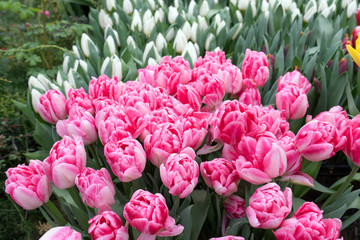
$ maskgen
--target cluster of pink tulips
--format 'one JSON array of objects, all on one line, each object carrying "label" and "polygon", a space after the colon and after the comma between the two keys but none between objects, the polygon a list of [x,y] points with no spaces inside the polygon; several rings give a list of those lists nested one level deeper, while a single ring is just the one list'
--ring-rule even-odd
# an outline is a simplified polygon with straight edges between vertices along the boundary
[{"label": "cluster of pink tulips", "polygon": [[[224,200],[223,229],[234,218],[246,218],[253,228],[272,229],[276,239],[338,239],[342,222],[338,219],[324,219],[321,211],[313,202],[306,202],[291,216],[293,197],[292,189],[288,187],[281,189],[277,182],[288,182],[313,187],[313,178],[300,170],[303,158],[312,161],[321,161],[329,158],[339,151],[343,151],[356,165],[360,167],[360,116],[349,119],[345,111],[337,106],[314,117],[308,116],[306,124],[295,134],[289,130],[289,120],[304,118],[309,105],[307,96],[312,84],[298,71],[289,72],[279,78],[275,109],[271,106],[262,106],[259,88],[265,85],[269,77],[269,64],[265,53],[247,50],[241,70],[225,58],[224,52],[208,52],[196,61],[193,68],[183,57],[163,57],[161,63],[138,70],[138,81],[121,82],[115,77],[111,79],[104,75],[90,80],[88,93],[82,88],[68,91],[68,100],[59,90],[50,90],[40,97],[36,107],[42,119],[51,124],[56,124],[56,132],[63,138],[54,144],[47,158],[43,161],[31,160],[28,166],[23,165],[7,170],[6,191],[24,209],[34,209],[48,201],[54,184],[59,190],[76,186],[80,192],[83,203],[89,207],[98,209],[97,215],[90,219],[88,232],[92,239],[129,239],[128,230],[130,226],[141,233],[138,239],[153,239],[157,237],[176,236],[182,233],[184,229],[170,214],[165,197],[159,193],[152,193],[144,189],[137,189],[124,207],[121,217],[110,208],[116,201],[116,186],[113,181],[116,177],[122,182],[130,182],[143,177],[148,161],[159,169],[160,177],[170,194],[182,199],[192,194],[193,190],[202,187],[198,183],[202,181]],[[106,163],[98,162],[99,170],[87,167],[87,152],[85,146],[101,140]],[[81,239],[81,235],[68,227],[57,227],[46,233],[41,239]],[[247,203],[238,193],[239,181],[246,181],[254,185],[266,184],[257,188]],[[201,162],[200,156],[210,153],[213,149],[221,150],[222,157]],[[241,237],[225,236],[211,239],[244,239]]]}]

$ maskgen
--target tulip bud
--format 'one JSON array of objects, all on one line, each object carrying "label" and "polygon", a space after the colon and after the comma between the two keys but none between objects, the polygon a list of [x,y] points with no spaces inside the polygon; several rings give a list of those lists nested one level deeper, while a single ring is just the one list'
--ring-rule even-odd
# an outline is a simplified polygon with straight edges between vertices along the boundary
[{"label": "tulip bud", "polygon": [[109,36],[113,34],[115,37],[116,43],[118,47],[122,47],[121,46],[119,38],[118,32],[113,29],[110,25],[107,25],[107,26],[104,32],[104,37],[105,39]]},{"label": "tulip bud", "polygon": [[106,0],[106,5],[108,12],[111,12],[114,7],[115,10],[115,0]]},{"label": "tulip bud", "polygon": [[188,7],[188,13],[189,15],[194,16],[194,9],[196,6],[196,2],[193,0],[191,0]]},{"label": "tulip bud", "polygon": [[29,90],[33,90],[31,89],[34,88],[34,87],[44,91],[48,90],[46,89],[48,88],[44,86],[43,83],[33,76],[32,75],[29,79],[28,84]]},{"label": "tulip bud", "polygon": [[242,10],[246,10],[248,7],[250,0],[241,0],[239,1],[238,2],[238,9]]},{"label": "tulip bud", "polygon": [[67,73],[68,72],[69,58],[70,60],[69,56],[65,56],[63,61],[63,65],[62,68],[64,73]]},{"label": "tulip bud", "polygon": [[341,7],[344,9],[349,5],[351,0],[342,0]]},{"label": "tulip bud", "polygon": [[153,11],[156,9],[156,5],[154,0],[147,0],[147,2],[148,2],[150,6]]},{"label": "tulip bud", "polygon": [[219,23],[218,27],[216,31],[216,35],[219,36],[220,33],[224,28],[226,33],[227,32],[226,28],[226,24],[224,20],[222,20],[220,24]]},{"label": "tulip bud", "polygon": [[269,2],[265,1],[262,1],[261,10],[264,14],[265,13],[269,11]]},{"label": "tulip bud", "polygon": [[148,56],[151,50],[153,50],[155,55],[155,58],[160,61],[161,58],[157,50],[153,41],[152,41],[148,43],[147,43],[145,47],[145,49],[143,55],[143,62],[145,63],[147,58],[150,57]]},{"label": "tulip bud", "polygon": [[68,97],[68,93],[70,89],[74,89],[73,88],[69,82],[68,81],[64,81],[63,84],[64,91],[67,99]]},{"label": "tulip bud", "polygon": [[358,8],[357,11],[356,15],[357,25],[360,25],[360,8]]},{"label": "tulip bud", "polygon": [[354,30],[352,32],[352,43],[355,48],[356,46],[356,41],[360,32],[360,26],[356,26]]},{"label": "tulip bud", "polygon": [[121,81],[122,79],[122,65],[121,60],[117,57],[119,56],[114,55],[111,57],[112,63],[112,77],[117,76],[118,80]]},{"label": "tulip bud", "polygon": [[189,22],[186,21],[183,26],[182,29],[182,30],[185,35],[188,41],[189,38],[190,40],[191,34],[191,27],[189,23]]},{"label": "tulip bud", "polygon": [[203,17],[205,17],[207,14],[209,10],[209,5],[207,1],[205,0],[204,0],[201,5],[199,15]]},{"label": "tulip bud", "polygon": [[209,27],[208,26],[207,22],[205,18],[201,16],[198,16],[198,21],[200,30],[203,31],[207,31],[205,30]]},{"label": "tulip bud", "polygon": [[187,42],[187,43],[182,53],[182,57],[185,57],[186,53],[188,53],[191,59],[192,63],[196,63],[194,62],[196,61],[198,57],[197,52],[193,43],[191,42]]},{"label": "tulip bud", "polygon": [[233,6],[237,7],[237,2],[239,1],[235,0],[230,0],[230,4],[231,2]]},{"label": "tulip bud", "polygon": [[356,13],[357,9],[357,5],[356,0],[354,0],[348,5],[347,10],[347,17],[349,18],[351,17]]},{"label": "tulip bud", "polygon": [[108,51],[109,55],[111,56],[116,53],[116,48],[114,40],[112,36],[111,35],[107,37],[104,45],[104,52]]},{"label": "tulip bud", "polygon": [[156,47],[159,53],[161,52],[163,48],[167,48],[167,43],[165,39],[161,33],[159,33],[156,39]]},{"label": "tulip bud", "polygon": [[154,15],[155,24],[157,24],[159,22],[163,22],[164,20],[164,13],[162,9],[161,8],[157,10],[156,11]]},{"label": "tulip bud", "polygon": [[72,48],[73,51],[76,57],[76,58],[80,59],[81,57],[78,49],[77,46],[73,45]]},{"label": "tulip bud", "polygon": [[37,105],[40,101],[40,98],[42,94],[37,90],[33,88],[32,90],[31,88],[32,107],[33,106],[34,111],[38,113],[38,109]]},{"label": "tulip bud", "polygon": [[132,4],[130,0],[125,0],[123,1],[123,5],[122,7],[124,12],[129,15],[130,14],[133,12],[133,8]]},{"label": "tulip bud", "polygon": [[50,90],[51,89],[60,91],[60,89],[57,85],[53,83],[49,83]]},{"label": "tulip bud", "polygon": [[170,28],[172,29],[169,29],[165,37],[165,38],[169,43],[174,37],[174,28]]},{"label": "tulip bud", "polygon": [[158,62],[154,59],[150,57],[148,60],[148,61],[147,65],[154,66],[158,64]]},{"label": "tulip bud", "polygon": [[69,71],[72,69],[75,71],[77,71],[79,63],[79,60],[75,60],[73,68],[70,68]]},{"label": "tulip bud", "polygon": [[169,9],[168,16],[168,20],[170,24],[174,24],[179,14],[177,8],[176,8],[172,6],[170,6]]},{"label": "tulip bud", "polygon": [[173,46],[174,48],[177,53],[182,53],[184,49],[187,42],[187,39],[184,33],[181,29],[179,29],[176,35]]},{"label": "tulip bud", "polygon": [[317,12],[317,6],[316,1],[312,0],[310,0],[307,4],[305,8],[304,20],[305,22],[309,22],[310,18]]},{"label": "tulip bud", "polygon": [[235,32],[232,37],[232,40],[235,40],[240,32],[243,26],[243,24],[242,23],[238,23],[238,26]]},{"label": "tulip bud", "polygon": [[136,44],[133,38],[131,37],[133,36],[129,36],[127,39],[127,45],[130,46],[131,46],[135,49],[136,48]]},{"label": "tulip bud", "polygon": [[327,0],[321,0],[317,3],[319,3],[318,10],[318,12],[321,12],[327,8],[328,8],[328,4]]},{"label": "tulip bud", "polygon": [[86,33],[83,33],[81,39],[81,47],[84,55],[88,58],[90,57],[90,51],[89,49],[91,48],[96,49],[97,52],[97,48],[93,41],[92,41]]},{"label": "tulip bud", "polygon": [[205,49],[208,51],[212,50],[209,48],[212,47],[213,43],[215,42],[214,35],[211,33],[210,33],[205,43]]},{"label": "tulip bud", "polygon": [[102,75],[105,74],[107,66],[109,65],[110,59],[109,57],[106,57],[105,60],[104,60],[100,70],[100,74]]},{"label": "tulip bud", "polygon": [[343,73],[348,71],[348,62],[346,58],[342,58],[339,63],[339,75]]},{"label": "tulip bud", "polygon": [[135,31],[136,26],[138,30],[138,31],[142,31],[142,23],[139,12],[135,9],[133,15],[133,17],[131,25],[131,30],[134,31]]},{"label": "tulip bud", "polygon": [[115,20],[116,25],[120,24],[119,23],[119,16],[117,12],[114,12],[112,15]]},{"label": "tulip bud", "polygon": [[154,17],[152,15],[151,11],[148,9],[145,13],[143,17],[144,30],[144,34],[148,37],[149,37],[155,25]]},{"label": "tulip bud", "polygon": [[57,73],[56,81],[59,86],[62,86],[64,80],[63,79],[59,70]]},{"label": "tulip bud", "polygon": [[191,35],[190,37],[191,39],[195,44],[197,37],[198,23],[196,22],[195,21],[192,25],[191,30]]},{"label": "tulip bud", "polygon": [[238,10],[236,10],[236,13],[235,11],[237,19],[239,23],[242,23],[243,22],[243,18],[241,12]]},{"label": "tulip bud", "polygon": [[75,88],[76,88],[76,84],[74,76],[74,71],[75,73],[74,69],[70,69],[69,73],[68,74],[68,80],[71,85]]},{"label": "tulip bud", "polygon": [[111,17],[102,9],[101,9],[98,16],[99,22],[100,25],[102,29],[105,29],[107,25],[111,25],[112,27],[113,23]]}]

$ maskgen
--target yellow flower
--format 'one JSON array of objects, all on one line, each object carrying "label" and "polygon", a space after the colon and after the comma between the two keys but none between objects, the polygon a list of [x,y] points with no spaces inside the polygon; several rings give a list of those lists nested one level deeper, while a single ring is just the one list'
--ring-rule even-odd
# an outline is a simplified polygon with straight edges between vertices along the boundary
[{"label": "yellow flower", "polygon": [[355,49],[350,45],[346,45],[347,50],[349,54],[350,54],[357,65],[360,66],[360,37],[358,37],[356,41],[356,44]]}]

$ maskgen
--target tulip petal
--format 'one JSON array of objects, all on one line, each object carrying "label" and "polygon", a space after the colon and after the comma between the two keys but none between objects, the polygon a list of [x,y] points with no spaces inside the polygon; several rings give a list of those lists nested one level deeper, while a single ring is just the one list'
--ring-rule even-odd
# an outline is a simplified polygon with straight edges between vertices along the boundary
[{"label": "tulip petal", "polygon": [[359,67],[360,65],[360,52],[356,50],[350,45],[346,45],[347,50],[352,57],[355,62]]}]

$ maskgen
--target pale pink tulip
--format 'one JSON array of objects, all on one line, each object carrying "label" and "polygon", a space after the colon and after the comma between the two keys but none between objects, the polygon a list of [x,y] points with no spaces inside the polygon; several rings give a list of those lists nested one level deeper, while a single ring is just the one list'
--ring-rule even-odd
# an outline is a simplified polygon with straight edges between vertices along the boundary
[{"label": "pale pink tulip", "polygon": [[48,201],[50,196],[52,192],[52,186],[50,182],[46,176],[42,168],[42,162],[38,160],[29,160],[29,167],[24,164],[16,166],[18,167],[8,169],[6,172],[7,179],[5,181],[5,192],[10,195],[13,200],[24,209],[29,210],[35,209],[39,207],[44,203]]},{"label": "pale pink tulip", "polygon": [[132,196],[130,200],[125,206],[123,212],[124,217],[131,226],[138,230],[141,234],[138,239],[143,240],[155,240],[157,236],[161,237],[170,236],[174,236],[178,235],[183,231],[184,227],[180,225],[175,225],[175,219],[169,216],[169,211],[166,202],[165,198],[159,193],[155,194],[140,189],[135,192]]},{"label": "pale pink tulip", "polygon": [[236,236],[223,236],[225,237],[211,238],[209,239],[211,240],[246,240],[242,237]]},{"label": "pale pink tulip", "polygon": [[123,182],[128,182],[140,178],[145,168],[146,162],[146,155],[144,150],[141,144],[136,140],[128,137],[122,139],[118,141],[111,141],[106,144],[104,148],[104,154],[114,174]]},{"label": "pale pink tulip", "polygon": [[82,238],[81,234],[78,232],[74,230],[73,230],[68,226],[58,226],[60,227],[56,227],[52,228],[45,233],[39,240],[81,240]]},{"label": "pale pink tulip", "polygon": [[83,202],[90,207],[95,208],[99,208],[105,205],[109,206],[115,203],[115,198],[114,200],[115,193],[115,189],[112,180],[108,171],[104,168],[99,170],[95,170],[91,168],[85,167],[81,171],[75,178],[75,183],[82,197]]},{"label": "pale pink tulip", "polygon": [[319,121],[329,122],[335,125],[339,132],[340,136],[342,136],[346,130],[348,125],[349,125],[350,121],[346,112],[341,106],[334,106],[328,111],[321,112],[321,113],[317,115],[314,119],[318,120]]},{"label": "pale pink tulip", "polygon": [[146,83],[154,86],[155,82],[154,81],[154,77],[155,71],[157,67],[157,65],[149,65],[142,69],[138,69],[138,78],[140,83]]},{"label": "pale pink tulip", "polygon": [[98,140],[97,130],[95,124],[95,120],[93,116],[90,112],[86,111],[82,111],[81,108],[73,108],[70,112],[69,118],[65,120],[61,120],[56,123],[56,130],[58,134],[62,137],[67,136],[78,136],[82,138],[84,144],[87,145],[94,142]]},{"label": "pale pink tulip", "polygon": [[252,51],[248,48],[245,53],[245,57],[242,64],[242,74],[243,82],[244,86],[249,87],[260,87],[264,86],[269,77],[269,64],[266,55],[262,52]]},{"label": "pale pink tulip", "polygon": [[76,108],[82,111],[87,111],[91,114],[93,115],[95,113],[95,109],[92,102],[92,97],[86,93],[84,89],[82,88],[74,90],[75,89],[70,88],[68,92],[68,99],[66,100],[66,104],[65,106],[67,114],[69,115],[71,109]]},{"label": "pale pink tulip", "polygon": [[102,75],[97,78],[93,77],[89,84],[89,95],[94,99],[103,98],[107,98],[115,100],[119,100],[118,99],[121,93],[121,85],[117,77],[115,76],[111,79],[106,76],[107,75]]},{"label": "pale pink tulip", "polygon": [[205,73],[198,78],[195,84],[196,88],[202,97],[202,103],[206,105],[202,108],[204,111],[208,111],[210,112],[216,109],[222,102],[222,100],[225,95],[225,90],[224,83],[220,76],[216,74],[212,75],[207,73]]},{"label": "pale pink tulip", "polygon": [[309,105],[308,101],[307,96],[304,90],[300,88],[296,85],[287,85],[280,91],[276,94],[276,105],[277,109],[281,111],[285,115],[286,119],[290,119],[293,120],[302,118],[305,114]]},{"label": "pale pink tulip", "polygon": [[360,115],[356,115],[350,122],[349,120],[348,126],[345,132],[344,131],[344,135],[347,139],[347,141],[343,150],[346,155],[352,160],[355,165],[360,166],[360,153],[359,149],[360,145]]},{"label": "pale pink tulip", "polygon": [[309,82],[299,71],[295,70],[291,72],[287,72],[284,76],[280,76],[278,80],[278,92],[280,91],[287,86],[291,85],[295,85],[304,90],[304,91],[306,95],[309,91],[311,87],[311,85]]},{"label": "pale pink tulip", "polygon": [[200,171],[203,178],[207,186],[214,189],[217,194],[225,197],[229,196],[237,191],[237,186],[240,179],[236,171],[234,164],[230,161],[223,158],[217,158],[210,161],[202,162],[200,166]]},{"label": "pale pink tulip", "polygon": [[245,216],[245,200],[242,198],[236,195],[231,195],[231,196],[227,198],[224,202],[224,206],[225,214],[227,219],[238,218],[246,217]]},{"label": "pale pink tulip", "polygon": [[342,224],[341,220],[336,218],[323,219],[322,212],[317,206],[317,205],[311,202],[305,202],[295,213],[293,217],[287,219],[283,222],[278,230],[274,232],[275,237],[279,240],[296,239],[317,239],[336,240],[340,240],[343,238],[339,238]]},{"label": "pale pink tulip", "polygon": [[67,115],[66,112],[65,105],[66,99],[65,97],[60,91],[56,90],[48,90],[45,94],[41,95],[41,96],[38,103],[37,104],[37,109],[42,119],[47,122],[50,123],[54,124],[59,120],[65,119]]},{"label": "pale pink tulip", "polygon": [[57,188],[61,189],[65,189],[71,187],[75,185],[75,178],[86,165],[86,152],[81,138],[75,135],[73,139],[65,135],[63,139],[55,143],[50,151],[49,156],[44,160],[43,165],[44,172],[49,179]]},{"label": "pale pink tulip", "polygon": [[198,163],[194,160],[196,155],[193,149],[189,147],[187,147],[178,154],[171,154],[167,160],[165,164],[161,164],[160,169],[160,174],[162,181],[167,188],[169,188],[169,193],[180,198],[184,198],[188,196],[193,190],[198,183],[199,169]]},{"label": "pale pink tulip", "polygon": [[96,240],[100,240],[104,239],[111,240],[128,240],[129,236],[128,235],[127,229],[123,224],[121,219],[115,212],[111,211],[104,211],[95,216],[88,221],[90,225],[88,231],[91,236],[91,239]]},{"label": "pale pink tulip", "polygon": [[258,88],[254,88],[250,87],[251,88],[246,88],[241,94],[239,98],[239,102],[243,103],[247,105],[261,105],[261,96]]},{"label": "pale pink tulip", "polygon": [[200,94],[196,88],[193,85],[189,84],[183,85],[185,84],[179,84],[177,87],[176,97],[181,103],[186,104],[187,104],[192,108],[197,111],[199,111],[201,106],[201,102],[202,102]]},{"label": "pale pink tulip", "polygon": [[303,157],[310,161],[319,161],[327,159],[333,156],[338,151],[342,149],[346,143],[346,136],[340,136],[338,131],[336,127],[331,123],[327,122],[323,122],[316,120],[312,120],[302,127],[298,132],[295,139],[297,149],[299,150]]},{"label": "pale pink tulip", "polygon": [[256,189],[255,193],[250,197],[249,201],[249,205],[246,209],[246,214],[248,218],[250,225],[255,228],[270,229],[274,229],[278,227],[291,211],[292,207],[292,192],[290,188],[286,188],[284,192],[282,192],[280,187],[275,183],[269,183]]},{"label": "pale pink tulip", "polygon": [[242,74],[239,68],[229,62],[225,62],[221,67],[217,74],[218,74],[223,81],[224,83],[225,93],[230,93],[234,95],[235,95],[239,94],[242,88]]}]

